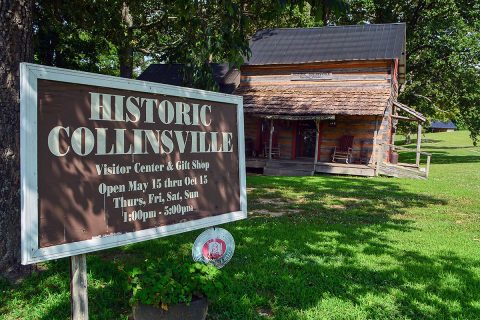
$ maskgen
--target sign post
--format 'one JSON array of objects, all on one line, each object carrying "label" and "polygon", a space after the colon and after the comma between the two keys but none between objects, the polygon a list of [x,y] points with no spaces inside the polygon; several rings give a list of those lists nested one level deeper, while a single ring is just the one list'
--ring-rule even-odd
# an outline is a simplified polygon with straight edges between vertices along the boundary
[{"label": "sign post", "polygon": [[128,79],[22,63],[21,68],[21,132],[20,136],[21,166],[22,262],[28,264],[71,256],[72,318],[88,319],[86,266],[85,253],[214,226],[247,218],[242,97],[237,96]]},{"label": "sign post", "polygon": [[85,253],[80,255],[72,256],[70,258],[70,281],[71,303],[71,320],[88,320],[88,294],[86,261],[86,257]]}]

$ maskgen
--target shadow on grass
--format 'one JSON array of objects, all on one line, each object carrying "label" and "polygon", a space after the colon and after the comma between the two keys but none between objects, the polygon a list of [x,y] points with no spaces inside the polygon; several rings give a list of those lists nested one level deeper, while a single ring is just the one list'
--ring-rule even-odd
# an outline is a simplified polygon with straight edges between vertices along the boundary
[{"label": "shadow on grass", "polygon": [[[5,282],[3,285],[7,291],[0,301],[4,299],[0,310],[9,311],[12,315],[12,319],[69,319],[71,309],[69,287],[69,259],[54,260],[43,264],[44,271],[34,273],[17,286]],[[126,280],[112,261],[104,261],[92,253],[87,260],[89,308],[90,319],[120,319],[131,311],[128,305],[129,295],[125,288]],[[21,309],[22,313],[16,314],[16,309]]]},{"label": "shadow on grass", "polygon": [[[406,140],[402,139],[395,141],[395,145],[399,145],[402,146],[416,144],[417,139],[411,139],[410,143],[408,144],[407,145]],[[446,140],[432,139],[428,139],[422,138],[422,143],[438,143],[443,142]]]},{"label": "shadow on grass", "polygon": [[[250,175],[249,180],[249,219],[226,226],[236,240],[236,252],[231,262],[223,269],[230,280],[222,297],[211,305],[208,319],[299,319],[354,318],[364,319],[425,318],[436,319],[447,318],[480,319],[480,281],[474,270],[480,268],[478,260],[460,257],[454,252],[431,254],[421,251],[407,251],[401,249],[399,234],[417,233],[417,228],[407,216],[410,209],[447,204],[444,200],[411,192],[403,188],[395,179],[368,179],[328,176],[281,178]],[[190,262],[191,244],[200,231],[196,231],[88,255],[90,318],[95,319],[125,319],[130,312],[124,278],[118,271],[115,261],[133,261],[153,257],[176,257],[179,263]],[[21,304],[39,304],[41,299],[53,299],[41,317],[31,319],[68,319],[70,307],[68,288],[68,259],[48,263],[48,270],[27,279],[8,299]],[[255,213],[260,210],[284,212],[280,218],[271,218]]]},{"label": "shadow on grass", "polygon": [[[480,163],[480,152],[478,156],[473,154],[471,155],[456,155],[452,152],[447,152],[435,151],[429,150],[433,148],[429,148],[428,152],[432,153],[431,164],[450,164],[473,163]],[[405,151],[400,153],[399,160],[400,162],[411,163],[415,163],[416,157],[416,152],[411,152]],[[425,156],[422,156],[423,161],[424,163]],[[441,149],[446,149],[445,147]]]},{"label": "shadow on grass", "polygon": [[[403,251],[397,247],[397,241],[389,235],[389,231],[406,232],[414,231],[415,227],[403,215],[411,208],[419,208],[431,205],[446,204],[443,200],[406,191],[393,182],[375,179],[353,179],[337,177],[280,178],[264,177],[250,177],[249,208],[254,211],[267,209],[273,211],[286,209],[286,215],[279,218],[264,218],[255,216],[247,221],[237,223],[233,229],[237,245],[234,261],[226,270],[236,282],[221,300],[212,305],[211,319],[261,319],[258,310],[269,310],[276,319],[292,319],[341,318],[450,318],[479,318],[478,302],[480,298],[479,280],[472,270],[480,265],[475,260],[461,259],[453,251],[440,255],[426,255],[413,251]],[[288,213],[289,206],[302,212]],[[300,193],[303,199],[295,198]]]}]

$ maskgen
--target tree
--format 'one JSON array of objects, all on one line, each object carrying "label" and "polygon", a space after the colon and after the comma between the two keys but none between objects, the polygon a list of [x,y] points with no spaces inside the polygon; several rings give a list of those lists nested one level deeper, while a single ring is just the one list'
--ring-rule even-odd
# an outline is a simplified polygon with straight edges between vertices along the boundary
[{"label": "tree", "polygon": [[33,60],[32,29],[33,0],[0,0],[0,7],[0,140],[0,262],[0,275],[21,271],[20,260],[20,198],[19,133],[20,129],[19,108],[19,63],[25,61],[29,62]]},{"label": "tree", "polygon": [[[228,62],[238,65],[242,64],[244,57],[249,55],[248,39],[257,29],[272,27],[317,26],[324,24],[330,16],[346,3],[342,0],[308,1],[295,0],[279,2],[262,0],[254,1],[235,0],[207,1],[180,0],[174,2],[162,0],[108,0],[100,2],[74,0],[67,2],[39,0],[36,9],[36,47],[38,63],[95,72],[115,74],[132,78],[136,69],[144,65],[144,61],[164,63],[182,63],[188,66],[190,85],[198,88],[214,89],[215,84],[211,76],[209,62]],[[82,13],[89,12],[89,16]]]},{"label": "tree", "polygon": [[464,124],[470,131],[472,139],[475,144],[480,136],[480,68],[480,2],[473,0],[439,0],[435,1],[423,0],[400,1],[386,0],[351,0],[349,13],[336,18],[339,24],[405,22],[407,26],[407,81],[399,97],[401,101],[412,106],[432,119],[444,120],[449,119],[456,120]]},{"label": "tree", "polygon": [[[113,1],[104,1],[94,4],[90,1],[74,0],[66,2],[62,1],[39,1],[35,2],[34,23],[35,61],[40,64],[78,70],[119,76],[120,67],[119,66],[118,47],[107,37],[113,32],[107,33],[108,28],[115,28],[117,34],[121,19],[117,17],[117,25],[112,25],[112,16],[121,14],[119,7],[115,8]],[[89,11],[88,15],[84,14]]]}]

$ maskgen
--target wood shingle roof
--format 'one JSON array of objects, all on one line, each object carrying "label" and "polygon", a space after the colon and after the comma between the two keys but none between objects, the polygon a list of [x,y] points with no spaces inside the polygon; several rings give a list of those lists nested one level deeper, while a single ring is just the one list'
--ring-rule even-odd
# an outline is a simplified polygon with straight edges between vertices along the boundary
[{"label": "wood shingle roof", "polygon": [[270,117],[305,117],[309,116],[313,118],[317,116],[328,115],[382,115],[384,112],[391,94],[390,88],[386,87],[363,88],[359,87],[317,87],[313,86],[297,87],[267,86],[257,86],[253,87],[238,87],[235,93],[244,96],[244,112],[247,114],[252,114]]}]

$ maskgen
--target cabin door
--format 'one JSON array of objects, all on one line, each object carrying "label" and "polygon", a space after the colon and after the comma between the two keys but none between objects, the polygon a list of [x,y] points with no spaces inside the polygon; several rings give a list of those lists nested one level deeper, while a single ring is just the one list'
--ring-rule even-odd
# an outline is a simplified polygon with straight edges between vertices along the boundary
[{"label": "cabin door", "polygon": [[296,156],[300,158],[314,158],[315,151],[316,135],[316,126],[314,121],[300,121],[297,126],[296,147]]}]

